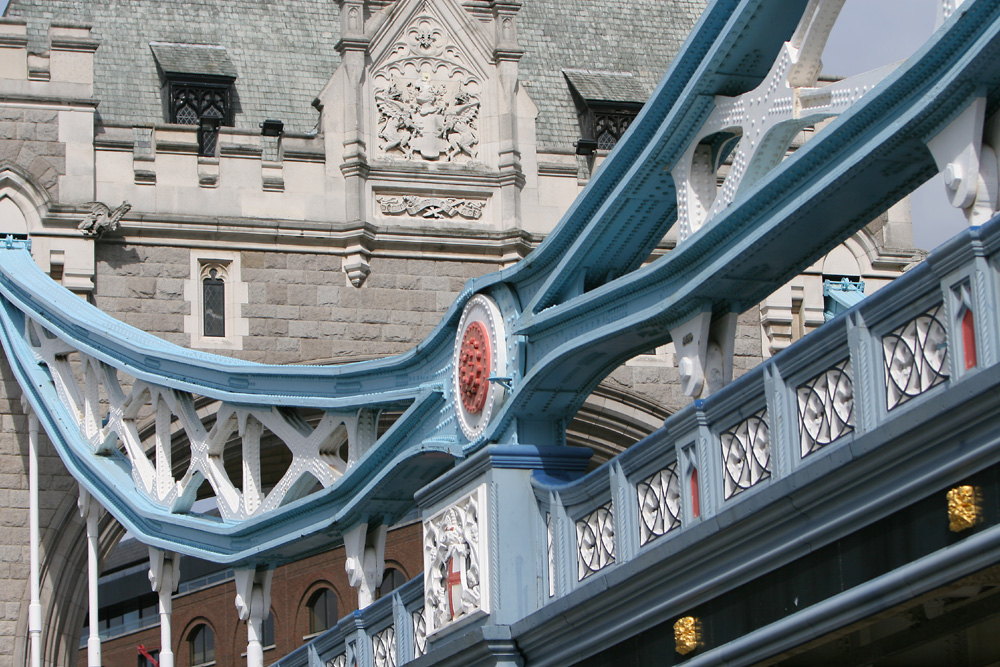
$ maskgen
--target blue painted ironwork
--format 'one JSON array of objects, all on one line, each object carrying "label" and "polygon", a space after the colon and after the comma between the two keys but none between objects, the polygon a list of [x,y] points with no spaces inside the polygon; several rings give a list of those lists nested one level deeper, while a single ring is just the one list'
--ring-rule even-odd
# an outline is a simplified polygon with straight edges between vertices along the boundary
[{"label": "blue painted ironwork", "polygon": [[[676,219],[675,186],[667,170],[681,157],[719,95],[736,95],[754,88],[767,73],[767,67],[799,22],[805,1],[717,0],[708,9],[647,105],[553,233],[531,256],[509,269],[469,282],[432,334],[409,353],[388,359],[326,368],[266,366],[185,350],[117,322],[46,279],[24,250],[0,250],[0,336],[19,381],[71,473],[134,534],[150,545],[226,563],[272,563],[328,547],[354,525],[394,521],[411,508],[414,491],[459,459],[491,443],[561,444],[562,427],[601,379],[622,361],[670,340],[669,330],[703,311],[719,315],[746,310],[934,173],[935,166],[923,143],[966,106],[974,90],[986,95],[991,111],[1000,96],[1000,7],[990,0],[971,0],[914,56],[791,157],[736,197],[736,201],[670,254],[639,268]],[[137,491],[118,449],[87,440],[58,396],[48,369],[38,363],[26,334],[29,320],[96,362],[169,392],[187,392],[229,405],[262,409],[306,408],[330,411],[388,407],[405,410],[395,425],[325,489],[262,513],[219,521],[155,502]],[[457,323],[467,302],[479,293],[493,298],[505,324],[509,373],[493,382],[506,394],[486,428],[469,442],[456,427],[450,374]]]}]

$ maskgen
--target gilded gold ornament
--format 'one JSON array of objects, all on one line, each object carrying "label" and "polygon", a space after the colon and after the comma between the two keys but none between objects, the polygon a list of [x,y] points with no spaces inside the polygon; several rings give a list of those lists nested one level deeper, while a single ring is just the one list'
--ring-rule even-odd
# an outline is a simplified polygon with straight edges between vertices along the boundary
[{"label": "gilded gold ornament", "polygon": [[688,616],[678,619],[674,625],[675,643],[677,654],[686,655],[698,648],[700,641],[700,629],[699,622],[693,616]]},{"label": "gilded gold ornament", "polygon": [[981,520],[979,497],[977,488],[968,484],[951,489],[947,494],[949,523],[949,527],[952,532],[960,532],[971,528]]}]

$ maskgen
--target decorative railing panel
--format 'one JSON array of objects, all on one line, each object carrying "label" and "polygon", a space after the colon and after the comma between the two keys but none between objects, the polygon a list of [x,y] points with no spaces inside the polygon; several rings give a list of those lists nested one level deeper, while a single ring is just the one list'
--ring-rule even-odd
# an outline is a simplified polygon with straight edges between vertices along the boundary
[{"label": "decorative railing panel", "polygon": [[578,579],[580,581],[603,569],[615,561],[615,536],[613,512],[613,505],[609,502],[586,516],[576,521],[577,545]]},{"label": "decorative railing panel", "polygon": [[637,493],[640,522],[640,545],[644,545],[657,537],[661,536],[681,525],[681,494],[676,462],[637,483]]},{"label": "decorative railing panel", "polygon": [[765,409],[720,433],[724,479],[724,498],[727,500],[767,479],[771,475],[770,433],[767,421],[767,410]]},{"label": "decorative railing panel", "polygon": [[389,626],[383,630],[373,635],[372,640],[374,663],[375,667],[396,667],[396,641],[395,630],[393,626]]},{"label": "decorative railing panel", "polygon": [[413,645],[414,657],[418,657],[425,654],[427,650],[427,641],[426,624],[424,614],[424,606],[411,613],[411,619],[413,626]]},{"label": "decorative railing panel", "polygon": [[797,391],[801,453],[803,458],[854,430],[854,402],[853,375],[850,360],[845,360],[797,387]]},{"label": "decorative railing panel", "polygon": [[942,313],[944,305],[940,304],[907,322],[882,338],[884,358],[887,409],[891,410],[947,380],[949,376],[949,366],[947,338]]}]

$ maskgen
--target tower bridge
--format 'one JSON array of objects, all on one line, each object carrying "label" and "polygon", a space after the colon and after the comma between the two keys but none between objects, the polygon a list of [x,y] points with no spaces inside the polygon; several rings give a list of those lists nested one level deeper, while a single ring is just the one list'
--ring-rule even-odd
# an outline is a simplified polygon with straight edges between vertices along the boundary
[{"label": "tower bridge", "polygon": [[[29,254],[30,242],[9,237],[0,250],[0,335],[27,409],[33,474],[33,563],[37,564],[37,445],[41,427],[80,487],[80,505],[88,526],[92,618],[96,618],[97,517],[101,507],[151,550],[150,578],[160,600],[161,629],[169,647],[171,598],[179,553],[233,566],[240,618],[247,621],[247,664],[263,665],[262,630],[274,567],[343,543],[362,610],[278,662],[283,665],[600,665],[650,661],[747,664],[788,659],[797,651],[821,661],[837,653],[831,634],[925,596],[964,595],[970,605],[988,605],[989,583],[966,583],[996,563],[997,430],[990,417],[998,383],[997,252],[1000,242],[995,114],[1000,93],[1000,8],[988,0],[949,4],[940,30],[904,64],[819,87],[819,57],[842,1],[715,0],[707,9],[646,106],[553,232],[523,261],[468,283],[426,340],[400,356],[333,367],[265,365],[185,349],[119,322],[49,280]],[[785,283],[938,171],[945,173],[949,196],[974,225],[899,280],[732,383],[736,315]],[[565,446],[566,424],[597,384],[624,360],[673,342],[685,393],[696,400],[651,436],[586,476],[589,452]],[[371,605],[382,568],[386,529],[415,510],[424,525],[424,575]],[[267,429],[291,451],[291,464],[270,489],[262,483],[261,434]],[[33,569],[29,624],[33,665],[41,663],[38,573]],[[785,159],[796,132],[830,118],[814,138]],[[679,228],[677,249],[643,264],[673,225]],[[194,510],[207,483],[220,517]],[[242,477],[234,480],[224,462],[233,445],[240,453]],[[377,415],[388,409],[402,414],[382,433]],[[90,635],[91,660],[99,664],[100,639]],[[716,176],[728,157],[732,164],[719,185]]]}]

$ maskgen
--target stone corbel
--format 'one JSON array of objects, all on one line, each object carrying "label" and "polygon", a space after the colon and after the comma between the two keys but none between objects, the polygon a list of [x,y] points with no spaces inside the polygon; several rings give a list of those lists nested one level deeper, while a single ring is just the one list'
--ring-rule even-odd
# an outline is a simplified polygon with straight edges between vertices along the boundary
[{"label": "stone corbel", "polygon": [[703,399],[726,385],[732,379],[733,358],[736,326],[738,313],[729,313],[713,322],[711,311],[707,310],[699,313],[686,322],[669,330],[674,341],[683,391],[688,396]]},{"label": "stone corbel", "polygon": [[995,148],[1000,141],[1000,133],[996,116],[985,120],[986,98],[982,96],[973,99],[963,112],[926,143],[944,180],[947,196],[951,205],[962,210],[971,225],[978,225],[993,217],[998,209],[998,193],[1000,186],[998,162]]},{"label": "stone corbel", "polygon": [[357,244],[346,248],[346,253],[343,258],[342,269],[347,275],[352,285],[358,288],[362,286],[370,273],[371,269],[369,260],[370,258],[370,252],[363,244]]},{"label": "stone corbel", "polygon": [[375,590],[381,584],[385,566],[384,557],[387,526],[379,524],[369,531],[367,523],[362,523],[343,534],[347,558],[345,567],[350,585],[358,590],[359,608],[363,609],[373,602]]}]

